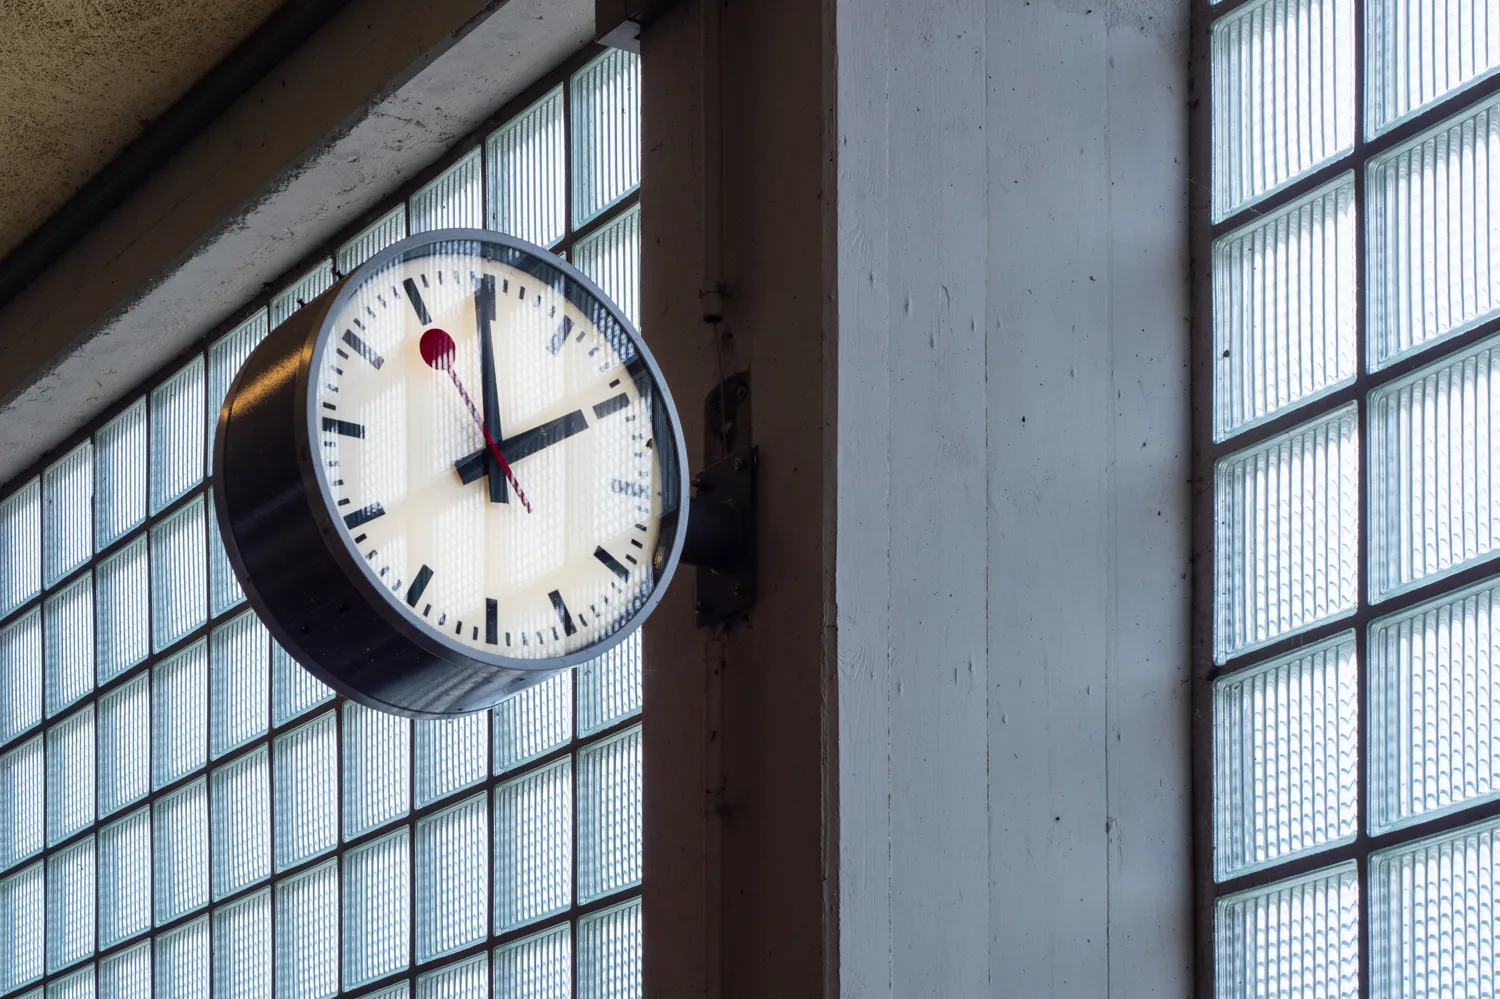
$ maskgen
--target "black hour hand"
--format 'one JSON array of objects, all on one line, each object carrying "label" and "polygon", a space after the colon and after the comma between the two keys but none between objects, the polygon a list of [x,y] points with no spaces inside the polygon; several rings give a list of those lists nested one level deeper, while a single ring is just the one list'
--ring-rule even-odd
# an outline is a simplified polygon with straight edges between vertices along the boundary
[{"label": "black hour hand", "polygon": [[[566,439],[588,428],[587,420],[580,409],[499,442],[499,449],[512,466],[529,456]],[[489,453],[487,448],[482,448],[454,462],[454,466],[462,482],[468,484],[485,475],[487,470],[486,458]]]}]

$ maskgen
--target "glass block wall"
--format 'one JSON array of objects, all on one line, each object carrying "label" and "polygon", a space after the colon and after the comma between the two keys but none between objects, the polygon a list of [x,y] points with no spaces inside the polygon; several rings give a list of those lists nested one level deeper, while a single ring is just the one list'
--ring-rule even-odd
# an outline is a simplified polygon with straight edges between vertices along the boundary
[{"label": "glass block wall", "polygon": [[0,489],[0,997],[63,999],[317,999],[344,994],[396,999],[627,999],[641,995],[641,666],[638,640],[485,712],[450,721],[408,722],[340,699],[282,652],[249,607],[226,559],[213,514],[212,442],[219,407],[239,366],[266,333],[378,250],[410,233],[448,226],[493,226],[570,256],[635,318],[639,269],[639,65],[635,55],[598,49],[576,59],[419,185],[290,275],[268,296],[145,385],[31,475]]},{"label": "glass block wall", "polygon": [[1199,528],[1213,606],[1199,608],[1210,796],[1201,799],[1200,876],[1212,890],[1211,945],[1201,949],[1219,998],[1494,996],[1500,988],[1500,379],[1500,0],[1195,0],[1204,40],[1197,65],[1208,91],[1206,161],[1194,165],[1208,219],[1197,252],[1209,267],[1199,288],[1211,328],[1199,328],[1199,464],[1211,514]]}]

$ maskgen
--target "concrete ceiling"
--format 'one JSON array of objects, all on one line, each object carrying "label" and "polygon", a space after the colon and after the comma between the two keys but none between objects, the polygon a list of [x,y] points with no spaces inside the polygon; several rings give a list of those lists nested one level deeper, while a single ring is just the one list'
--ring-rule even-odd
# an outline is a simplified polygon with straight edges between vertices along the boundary
[{"label": "concrete ceiling", "polygon": [[0,34],[0,258],[67,202],[68,198],[281,5],[279,0],[5,0],[5,25]]}]

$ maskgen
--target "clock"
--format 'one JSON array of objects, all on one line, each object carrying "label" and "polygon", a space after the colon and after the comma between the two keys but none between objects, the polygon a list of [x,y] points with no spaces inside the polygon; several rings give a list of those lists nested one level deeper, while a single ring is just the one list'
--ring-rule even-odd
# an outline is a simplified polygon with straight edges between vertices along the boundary
[{"label": "clock", "polygon": [[242,365],[221,409],[215,444],[215,506],[226,553],[251,603],[281,646],[332,688],[370,707],[414,717],[448,716],[486,708],[555,672],[606,653],[641,625],[669,583],[680,557],[688,502],[683,435],[670,395],[648,350],[622,311],[576,268],[540,247],[481,230],[442,230],[407,239],[384,250],[271,332]]}]

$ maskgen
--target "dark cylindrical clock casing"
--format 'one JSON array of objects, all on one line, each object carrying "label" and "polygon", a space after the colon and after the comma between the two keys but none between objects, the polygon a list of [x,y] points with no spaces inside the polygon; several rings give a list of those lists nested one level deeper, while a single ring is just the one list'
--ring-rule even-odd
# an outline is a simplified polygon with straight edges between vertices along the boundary
[{"label": "dark cylindrical clock casing", "polygon": [[251,354],[231,387],[221,411],[215,445],[215,504],[228,557],[251,602],[278,642],[317,677],[343,695],[377,709],[415,717],[445,717],[485,708],[557,672],[555,665],[540,662],[535,670],[500,668],[456,656],[449,658],[423,648],[413,629],[358,590],[353,580],[360,570],[336,535],[336,526],[321,503],[310,460],[306,416],[309,369],[314,345],[339,285],[277,327]]}]

